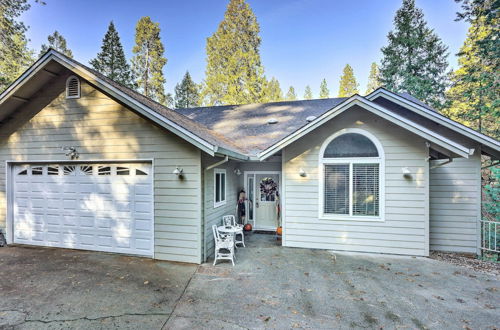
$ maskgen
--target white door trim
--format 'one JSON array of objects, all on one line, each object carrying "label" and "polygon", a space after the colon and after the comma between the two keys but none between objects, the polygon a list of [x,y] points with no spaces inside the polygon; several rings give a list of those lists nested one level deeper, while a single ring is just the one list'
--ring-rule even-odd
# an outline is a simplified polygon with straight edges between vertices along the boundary
[{"label": "white door trim", "polygon": [[90,164],[101,163],[111,163],[115,164],[126,163],[146,163],[151,164],[151,195],[152,201],[151,205],[152,223],[152,236],[151,257],[155,259],[155,188],[154,184],[155,178],[155,167],[154,158],[149,158],[145,159],[95,159],[87,160],[83,159],[73,160],[64,159],[54,160],[22,160],[24,161],[9,160],[5,161],[6,177],[6,200],[7,204],[6,215],[6,238],[7,244],[12,244],[14,241],[13,204],[14,200],[14,185],[13,170],[16,165],[29,164],[77,164],[86,163]]},{"label": "white door trim", "polygon": [[[248,175],[265,174],[274,174],[278,175],[279,181],[279,188],[280,198],[279,196],[280,208],[283,205],[282,200],[282,171],[244,171],[244,183],[245,191],[247,192],[249,191],[248,182]],[[255,190],[256,185],[256,181],[254,177],[254,185],[253,190],[254,188],[253,212],[254,230],[269,230],[269,228],[258,228],[258,220],[256,217],[256,207],[257,193]],[[283,209],[280,210],[281,214],[280,214],[283,224]]]}]

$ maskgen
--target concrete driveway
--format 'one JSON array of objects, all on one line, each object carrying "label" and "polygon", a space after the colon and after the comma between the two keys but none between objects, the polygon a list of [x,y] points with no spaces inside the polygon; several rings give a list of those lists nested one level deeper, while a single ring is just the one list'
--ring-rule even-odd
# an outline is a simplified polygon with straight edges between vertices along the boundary
[{"label": "concrete driveway", "polygon": [[100,253],[58,249],[17,247],[0,248],[0,328],[13,329],[102,329],[119,328],[124,329],[235,328],[381,328],[492,329],[500,325],[500,280],[497,276],[484,274],[426,258],[340,254],[334,255],[327,251],[278,247],[271,235],[253,235],[247,238],[247,248],[238,250],[236,267],[223,262],[215,267],[205,264],[200,266],[154,261],[148,259]]}]

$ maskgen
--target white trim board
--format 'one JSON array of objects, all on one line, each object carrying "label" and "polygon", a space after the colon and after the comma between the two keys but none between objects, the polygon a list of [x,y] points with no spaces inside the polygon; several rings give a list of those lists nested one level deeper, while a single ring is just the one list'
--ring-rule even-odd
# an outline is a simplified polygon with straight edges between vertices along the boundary
[{"label": "white trim board", "polygon": [[378,97],[383,97],[390,101],[409,109],[420,115],[459,133],[500,152],[500,142],[484,134],[480,133],[445,116],[435,111],[426,108],[414,102],[382,88],[380,88],[365,97],[371,101],[372,101]]},{"label": "white trim board", "polygon": [[358,95],[353,96],[322,115],[315,120],[293,133],[267,149],[259,153],[258,157],[263,160],[269,157],[278,151],[284,148],[305,135],[352,107],[356,105],[377,115],[382,118],[387,120],[427,140],[432,143],[444,148],[462,157],[467,158],[472,154],[474,150],[461,145],[422,126],[408,120]]}]

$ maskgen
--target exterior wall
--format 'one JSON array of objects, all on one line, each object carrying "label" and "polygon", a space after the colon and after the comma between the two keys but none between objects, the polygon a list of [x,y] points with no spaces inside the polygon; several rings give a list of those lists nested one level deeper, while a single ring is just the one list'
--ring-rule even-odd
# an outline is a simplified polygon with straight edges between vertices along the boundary
[{"label": "exterior wall", "polygon": [[[429,255],[429,226],[428,163],[426,159],[428,151],[424,140],[360,108],[352,108],[285,148],[283,156],[284,188],[284,230],[283,245],[288,246],[366,252],[403,254],[408,255]],[[345,128],[358,128],[366,130],[376,136],[382,145],[385,155],[385,219],[381,221],[363,221],[351,220],[347,221],[319,219],[319,159],[319,150],[324,141],[334,133]],[[408,167],[413,175],[409,181],[403,177],[402,167]],[[307,173],[305,178],[298,174],[301,167]]]},{"label": "exterior wall", "polygon": [[[56,83],[52,84],[35,99],[18,112],[24,118],[30,107],[41,111],[28,121],[18,124],[17,130],[10,136],[0,136],[0,227],[5,231],[6,221],[6,161],[67,160],[61,146],[75,146],[80,154],[80,160],[153,159],[154,172],[155,258],[159,259],[198,263],[201,261],[201,152],[195,147],[167,131],[142,118],[82,81],[80,99],[66,99],[64,95],[64,85],[65,77],[61,77]],[[176,166],[183,167],[185,179],[180,181],[172,172]]]},{"label": "exterior wall", "polygon": [[[467,159],[454,159],[451,163],[430,170],[430,247],[433,250],[474,253],[478,252],[480,236],[478,231],[481,212],[481,159],[477,150],[475,155]],[[436,161],[431,163],[432,166],[443,161]]]},{"label": "exterior wall", "polygon": [[[214,241],[212,229],[212,225],[216,225],[218,226],[222,224],[222,216],[227,215],[236,215],[237,197],[238,192],[242,187],[239,183],[239,177],[234,174],[234,169],[238,167],[238,163],[233,161],[229,161],[214,168],[217,169],[226,169],[226,204],[214,208],[214,169],[204,170],[204,225],[204,237],[203,241],[204,257],[205,262],[214,252]],[[217,158],[202,154],[202,167],[203,169],[217,162],[222,160],[222,158]]]}]

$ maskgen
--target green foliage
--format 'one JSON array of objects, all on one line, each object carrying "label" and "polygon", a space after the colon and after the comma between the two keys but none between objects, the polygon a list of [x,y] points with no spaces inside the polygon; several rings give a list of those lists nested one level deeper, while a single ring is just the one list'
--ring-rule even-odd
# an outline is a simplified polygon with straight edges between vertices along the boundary
[{"label": "green foliage", "polygon": [[320,85],[320,91],[319,98],[329,98],[329,90],[327,84],[326,79],[323,79]]},{"label": "green foliage", "polygon": [[47,37],[48,41],[48,45],[44,44],[42,44],[39,56],[40,57],[50,48],[54,49],[67,56],[71,58],[73,57],[72,51],[67,47],[67,42],[65,38],[56,30],[53,34]]},{"label": "green foliage", "polygon": [[367,89],[365,95],[369,94],[375,90],[380,87],[379,73],[379,69],[377,64],[374,61],[371,65],[370,71],[368,79]]},{"label": "green foliage", "polygon": [[135,55],[132,59],[132,70],[138,90],[144,95],[162,104],[166,104],[166,97],[164,89],[165,78],[163,72],[163,67],[167,64],[167,59],[163,56],[165,51],[160,36],[160,30],[159,23],[155,23],[147,16],[141,18],[136,25],[135,44],[132,51]]},{"label": "green foliage", "polygon": [[180,84],[178,83],[175,88],[175,108],[187,108],[194,107],[199,105],[199,88],[197,84],[193,81],[188,71],[187,70]]},{"label": "green foliage", "polygon": [[0,0],[0,92],[7,88],[12,82],[20,76],[22,72],[30,66],[33,61],[33,51],[29,49],[27,45],[28,41],[25,34],[28,28],[22,22],[18,21],[19,17],[31,7],[27,0]]},{"label": "green foliage", "polygon": [[352,67],[348,64],[347,63],[343,70],[343,73],[340,80],[338,97],[349,97],[357,93],[358,93],[358,84],[356,81]]},{"label": "green foliage", "polygon": [[444,90],[448,86],[447,59],[447,48],[434,31],[428,27],[421,9],[416,8],[414,0],[403,0],[403,5],[396,13],[394,20],[394,30],[388,33],[388,45],[382,48],[383,57],[380,72],[380,79],[383,86],[388,89],[395,92],[406,92],[438,109],[444,108]]},{"label": "green foliage", "polygon": [[297,96],[295,90],[293,86],[290,86],[286,94],[285,99],[288,101],[292,101],[297,100]]},{"label": "green foliage", "polygon": [[471,24],[465,41],[458,55],[459,68],[451,75],[452,87],[448,90],[447,95],[449,101],[448,106],[443,112],[447,116],[481,132],[496,138],[500,137],[500,45],[498,38],[500,34],[500,1],[464,1],[464,13],[459,14],[459,18],[467,19]]},{"label": "green foliage", "polygon": [[483,187],[483,216],[485,220],[496,221],[500,221],[500,166],[492,166],[483,171],[482,175]]},{"label": "green foliage", "polygon": [[282,101],[283,99],[283,93],[280,86],[279,82],[276,78],[272,77],[270,81],[267,82],[267,86],[265,89],[265,96],[262,102],[275,102]]},{"label": "green foliage", "polygon": [[266,81],[259,51],[261,40],[259,35],[260,29],[257,19],[249,5],[243,0],[230,0],[223,19],[215,33],[207,39],[206,49],[207,57],[206,75],[203,92],[204,102],[208,105],[258,103],[266,100]]},{"label": "green foliage", "polygon": [[308,84],[305,88],[304,97],[304,99],[308,100],[313,98],[313,94],[311,89],[309,85]]},{"label": "green foliage", "polygon": [[101,51],[98,53],[96,58],[91,60],[90,63],[94,69],[98,71],[113,80],[129,87],[133,87],[133,85],[130,68],[126,60],[125,54],[118,34],[112,21],[111,21],[102,42]]}]

